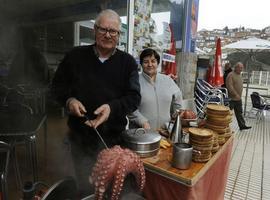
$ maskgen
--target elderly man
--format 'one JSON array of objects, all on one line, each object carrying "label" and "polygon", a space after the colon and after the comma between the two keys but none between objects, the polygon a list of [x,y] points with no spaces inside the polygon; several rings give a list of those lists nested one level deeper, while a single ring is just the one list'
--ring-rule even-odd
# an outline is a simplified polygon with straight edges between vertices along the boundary
[{"label": "elderly man", "polygon": [[[95,35],[95,44],[88,46],[82,46],[76,47],[68,53],[60,64],[55,74],[52,84],[52,93],[61,104],[66,106],[69,114],[68,125],[70,130],[69,137],[71,144],[71,151],[80,189],[84,190],[90,188],[88,177],[91,173],[90,170],[95,162],[97,154],[104,146],[94,129],[97,128],[106,143],[109,147],[121,143],[120,133],[125,129],[126,123],[126,115],[134,111],[140,103],[140,87],[138,77],[137,65],[134,58],[130,55],[116,48],[118,43],[120,34],[121,20],[118,14],[112,10],[103,10],[96,18],[94,27]],[[82,191],[84,194],[89,192]]]},{"label": "elderly man", "polygon": [[238,124],[240,130],[250,129],[252,127],[246,125],[243,115],[242,102],[241,98],[243,89],[243,81],[241,75],[242,70],[243,72],[244,65],[240,62],[238,62],[234,67],[234,71],[230,72],[227,77],[226,80],[226,86],[228,90],[229,96],[231,99],[230,104],[230,108],[231,110],[234,109],[235,114]]}]

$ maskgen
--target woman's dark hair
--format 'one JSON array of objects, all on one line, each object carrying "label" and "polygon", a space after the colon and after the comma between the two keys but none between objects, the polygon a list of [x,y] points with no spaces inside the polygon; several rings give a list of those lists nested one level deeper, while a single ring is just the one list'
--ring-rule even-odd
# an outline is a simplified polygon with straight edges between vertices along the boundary
[{"label": "woman's dark hair", "polygon": [[150,56],[154,56],[156,59],[159,65],[160,61],[160,56],[155,50],[148,48],[146,49],[145,49],[141,52],[140,57],[140,63],[142,66],[143,60],[144,58]]}]

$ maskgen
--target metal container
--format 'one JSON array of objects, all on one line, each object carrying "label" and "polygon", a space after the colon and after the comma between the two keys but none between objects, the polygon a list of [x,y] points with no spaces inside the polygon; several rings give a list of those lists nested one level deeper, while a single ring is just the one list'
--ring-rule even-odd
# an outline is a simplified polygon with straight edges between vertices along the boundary
[{"label": "metal container", "polygon": [[176,111],[176,114],[173,115],[176,115],[174,124],[170,134],[169,138],[173,144],[174,143],[182,142],[182,130],[181,121],[179,113],[179,111]]},{"label": "metal container", "polygon": [[161,137],[159,133],[151,130],[146,130],[142,128],[137,128],[139,129],[130,129],[126,130],[122,133],[125,144],[126,147],[132,150],[137,153],[140,157],[148,157],[153,156],[157,154],[159,150]]},{"label": "metal container", "polygon": [[173,144],[173,149],[172,162],[172,166],[179,169],[188,169],[190,166],[192,162],[192,153],[193,149],[192,145],[191,145],[187,143],[177,143]]}]

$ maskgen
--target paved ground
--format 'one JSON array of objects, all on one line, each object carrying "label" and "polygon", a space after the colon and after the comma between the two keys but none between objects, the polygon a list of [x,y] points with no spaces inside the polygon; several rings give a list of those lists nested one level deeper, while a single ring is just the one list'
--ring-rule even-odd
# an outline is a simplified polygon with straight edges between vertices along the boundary
[{"label": "paved ground", "polygon": [[251,118],[247,118],[247,124],[252,126],[252,129],[243,131],[239,131],[235,118],[232,124],[232,127],[235,132],[235,137],[233,150],[231,158],[231,162],[229,171],[229,175],[224,199],[227,200],[258,200],[270,200],[270,131],[270,112],[267,112],[262,120],[258,121],[254,116]]}]

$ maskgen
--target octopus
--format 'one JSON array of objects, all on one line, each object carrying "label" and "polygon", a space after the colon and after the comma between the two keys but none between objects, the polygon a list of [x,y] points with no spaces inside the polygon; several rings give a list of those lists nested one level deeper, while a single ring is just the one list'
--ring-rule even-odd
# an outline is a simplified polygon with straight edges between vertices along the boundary
[{"label": "octopus", "polygon": [[144,187],[145,183],[145,173],[143,164],[138,155],[129,149],[124,149],[117,145],[109,149],[104,149],[98,154],[97,161],[94,166],[92,172],[91,176],[89,178],[90,183],[94,185],[95,191],[95,199],[99,200],[103,199],[105,193],[110,185],[112,186],[111,191],[111,200],[115,200],[119,199],[120,194],[122,190],[125,178],[129,173],[133,174],[134,176],[139,190],[142,191]]}]

